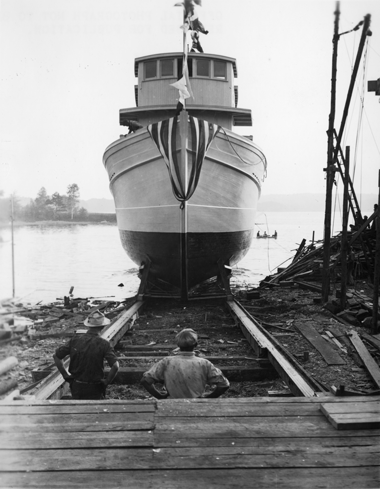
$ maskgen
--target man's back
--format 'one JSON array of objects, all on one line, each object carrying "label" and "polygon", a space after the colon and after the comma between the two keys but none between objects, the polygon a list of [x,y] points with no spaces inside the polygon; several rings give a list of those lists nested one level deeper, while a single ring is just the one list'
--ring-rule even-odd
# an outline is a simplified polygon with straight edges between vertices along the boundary
[{"label": "man's back", "polygon": [[70,355],[70,373],[76,380],[84,382],[100,382],[104,375],[104,359],[106,359],[111,367],[116,360],[116,357],[108,341],[93,333],[88,332],[84,334],[77,334],[65,345],[57,349],[56,353],[59,358],[63,358],[67,355]]},{"label": "man's back", "polygon": [[151,382],[163,382],[169,394],[170,398],[197,398],[202,397],[206,384],[210,385],[215,384],[221,387],[226,387],[230,385],[219,369],[206,359],[195,356],[195,352],[186,352],[182,351],[177,355],[165,358],[156,364],[144,374],[143,378]]}]

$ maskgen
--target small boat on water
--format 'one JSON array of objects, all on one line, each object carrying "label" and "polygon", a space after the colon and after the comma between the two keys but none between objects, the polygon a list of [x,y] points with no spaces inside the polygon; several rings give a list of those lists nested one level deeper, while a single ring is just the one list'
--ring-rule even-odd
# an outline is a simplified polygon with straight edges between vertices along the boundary
[{"label": "small boat on water", "polygon": [[[149,55],[136,58],[134,66],[137,83],[134,88],[136,107],[120,109],[120,124],[129,127],[129,132],[108,146],[103,157],[115,203],[118,226],[123,247],[131,259],[148,273],[148,282],[174,287],[182,298],[187,298],[190,289],[200,283],[221,273],[241,260],[248,251],[252,241],[257,204],[261,191],[261,183],[266,175],[266,158],[250,136],[243,136],[233,131],[233,126],[252,126],[251,110],[237,107],[238,89],[234,84],[237,73],[236,59],[221,55],[204,53],[199,43],[199,35],[204,29],[195,10],[197,1],[184,0],[183,4],[184,16],[184,51]],[[192,49],[189,53],[188,37],[192,37]]]},{"label": "small boat on water", "polygon": [[276,230],[273,235],[270,235],[265,232],[263,233],[265,234],[260,234],[260,231],[259,231],[256,236],[257,239],[277,239],[278,235]]}]

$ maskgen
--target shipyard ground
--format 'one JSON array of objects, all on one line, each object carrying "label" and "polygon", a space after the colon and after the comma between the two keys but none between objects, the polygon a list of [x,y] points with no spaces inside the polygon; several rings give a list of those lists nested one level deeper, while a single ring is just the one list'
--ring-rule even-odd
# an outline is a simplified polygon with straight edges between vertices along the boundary
[{"label": "shipyard ground", "polygon": [[[196,329],[199,335],[198,354],[211,358],[223,369],[231,368],[231,388],[221,399],[156,401],[136,382],[116,383],[109,387],[107,401],[28,401],[28,386],[51,371],[53,350],[81,327],[89,311],[81,311],[79,302],[65,308],[62,301],[33,308],[18,303],[11,337],[2,341],[1,357],[16,357],[19,363],[2,376],[2,380],[17,380],[18,389],[25,394],[25,400],[0,402],[1,436],[0,487],[75,487],[186,488],[267,488],[376,488],[380,486],[379,460],[380,430],[378,387],[349,342],[348,332],[370,333],[353,315],[336,316],[320,302],[318,294],[294,283],[270,288],[261,288],[250,296],[245,289],[234,287],[233,293],[244,306],[302,365],[317,382],[326,387],[326,395],[311,398],[293,397],[275,371],[256,364],[257,358],[222,300],[197,300],[185,304],[177,300],[148,300],[132,327],[117,345],[117,354],[123,365],[141,373],[153,362],[175,349],[174,339],[177,332],[186,326]],[[310,328],[323,337],[330,350],[330,356],[316,348],[304,335]],[[102,303],[110,318],[117,316],[125,304]],[[21,317],[32,317],[37,330],[23,329]],[[334,395],[329,389],[343,385],[346,393],[355,392],[355,396]],[[365,283],[356,282],[357,293],[370,293]],[[367,345],[377,363],[379,350]],[[329,330],[341,346],[327,339]],[[259,371],[264,375],[253,380],[248,378]]]},{"label": "shipyard ground", "polygon": [[[294,284],[289,287],[259,288],[259,298],[247,299],[245,289],[235,288],[234,294],[244,306],[302,365],[315,379],[329,390],[333,386],[345,385],[345,390],[366,393],[376,391],[377,387],[350,344],[347,334],[351,331],[370,333],[354,318],[334,316],[318,299],[318,294]],[[169,345],[165,352],[169,353],[177,332],[184,327],[192,327],[199,332],[199,354],[219,358],[216,362],[219,366],[228,365],[228,357],[234,357],[233,364],[248,367],[252,364],[252,350],[233,319],[224,306],[224,300],[196,301],[185,304],[171,300],[148,300],[143,311],[121,343],[118,355],[130,358],[121,364],[132,367],[148,368],[151,360],[135,353],[136,359],[130,357],[131,349],[146,345],[145,350],[156,350],[155,345]],[[21,391],[38,379],[38,371],[48,371],[53,368],[52,355],[56,347],[66,341],[73,332],[82,326],[87,313],[76,309],[64,309],[63,304],[57,303],[30,310],[29,317],[33,316],[37,328],[31,335],[26,328],[23,332],[13,334],[13,341],[2,341],[1,358],[12,356],[18,358],[18,363],[3,379],[16,379]],[[253,382],[245,381],[231,381],[231,387],[224,397],[248,397],[268,395],[268,391],[285,391],[287,386],[279,379],[271,377]],[[326,333],[331,332],[342,347],[330,343],[342,361],[337,364],[329,363],[301,332],[304,325],[309,326],[328,340]],[[136,383],[126,385],[114,385],[109,388],[108,397],[118,399],[147,399],[147,393]],[[379,350],[367,344],[377,363],[379,360]],[[366,291],[366,282],[358,282],[355,287],[359,291]],[[25,317],[28,313],[20,303],[18,315]],[[109,317],[117,314],[110,312]],[[352,319],[350,324],[346,319]]]}]

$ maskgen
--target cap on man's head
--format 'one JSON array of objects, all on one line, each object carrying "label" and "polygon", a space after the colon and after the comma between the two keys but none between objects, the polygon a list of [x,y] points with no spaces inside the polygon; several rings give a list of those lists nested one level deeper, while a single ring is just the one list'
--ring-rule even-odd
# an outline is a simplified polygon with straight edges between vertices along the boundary
[{"label": "cap on man's head", "polygon": [[109,319],[105,317],[105,315],[98,310],[96,310],[89,314],[89,315],[84,322],[84,325],[95,328],[96,327],[101,327],[110,324],[110,320]]},{"label": "cap on man's head", "polygon": [[181,348],[190,347],[194,347],[196,346],[198,342],[198,338],[197,333],[192,329],[188,328],[181,331],[176,335],[176,339],[177,345]]}]

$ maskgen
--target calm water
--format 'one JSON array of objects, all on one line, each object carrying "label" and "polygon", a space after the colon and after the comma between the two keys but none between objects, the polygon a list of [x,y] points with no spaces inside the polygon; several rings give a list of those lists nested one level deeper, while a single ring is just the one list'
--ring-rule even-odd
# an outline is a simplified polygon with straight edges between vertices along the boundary
[{"label": "calm water", "polygon": [[[25,226],[14,229],[15,271],[15,296],[24,302],[35,303],[39,301],[49,302],[68,294],[71,286],[74,286],[74,297],[114,297],[116,301],[135,295],[138,288],[137,267],[127,256],[122,248],[117,227],[112,225],[71,225],[62,227],[46,226]],[[269,234],[278,233],[278,239],[253,239],[251,250],[238,266],[238,281],[243,285],[252,286],[257,285],[267,275],[275,272],[282,263],[291,258],[303,238],[311,241],[314,230],[316,241],[323,238],[323,213],[293,212],[295,213],[258,213],[256,217],[256,229]],[[0,299],[12,297],[12,253],[10,228],[0,228]],[[125,287],[118,287],[122,283]]]}]

